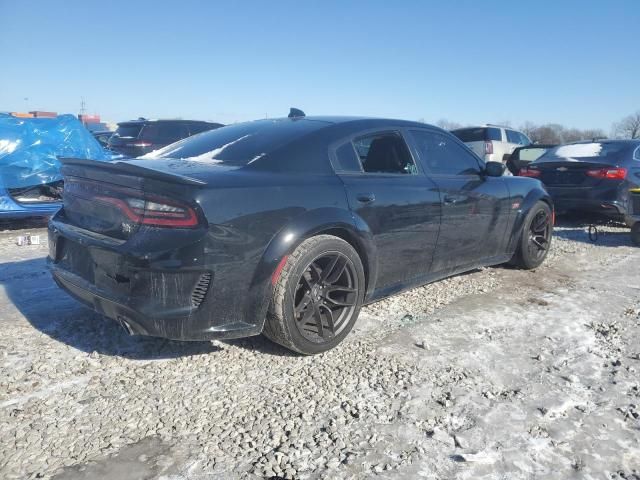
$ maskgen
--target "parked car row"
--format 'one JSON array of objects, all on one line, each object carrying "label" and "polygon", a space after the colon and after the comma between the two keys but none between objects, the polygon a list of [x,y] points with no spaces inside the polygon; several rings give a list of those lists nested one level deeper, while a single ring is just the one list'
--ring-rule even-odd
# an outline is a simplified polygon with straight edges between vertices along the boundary
[{"label": "parked car row", "polygon": [[223,126],[222,124],[195,120],[183,120],[179,119],[163,120],[152,120],[141,118],[140,119],[119,123],[116,131],[91,131],[101,145],[115,152],[131,158],[140,156],[190,136]]}]

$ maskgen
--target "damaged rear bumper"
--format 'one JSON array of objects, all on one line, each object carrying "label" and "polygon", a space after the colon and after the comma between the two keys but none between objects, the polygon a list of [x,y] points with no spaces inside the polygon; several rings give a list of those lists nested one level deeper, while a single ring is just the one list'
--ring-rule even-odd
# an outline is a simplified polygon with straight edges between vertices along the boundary
[{"label": "damaged rear bumper", "polygon": [[240,338],[259,334],[260,330],[253,325],[241,322],[218,325],[212,325],[195,312],[158,311],[152,316],[143,313],[128,306],[129,301],[113,297],[100,291],[82,278],[56,266],[48,259],[49,267],[56,283],[72,296],[97,312],[119,323],[130,335],[142,335],[189,341]]},{"label": "damaged rear bumper", "polygon": [[[246,323],[242,316],[224,305],[224,282],[216,282],[214,269],[201,262],[188,262],[188,255],[178,248],[154,257],[149,253],[134,254],[119,240],[108,240],[97,234],[92,237],[89,233],[54,219],[49,223],[49,249],[48,266],[57,284],[74,297],[101,314],[120,323],[130,334],[154,336],[178,340],[201,340],[239,338],[259,334],[263,325]],[[200,255],[193,252],[194,244],[188,244],[187,251],[192,257]]]}]

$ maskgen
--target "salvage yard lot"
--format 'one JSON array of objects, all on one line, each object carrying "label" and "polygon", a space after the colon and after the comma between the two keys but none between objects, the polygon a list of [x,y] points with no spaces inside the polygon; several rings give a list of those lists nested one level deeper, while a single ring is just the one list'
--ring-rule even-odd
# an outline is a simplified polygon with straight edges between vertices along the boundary
[{"label": "salvage yard lot", "polygon": [[323,478],[529,479],[534,478],[640,479],[640,250],[631,246],[628,228],[602,227],[597,243],[590,243],[585,226],[565,223],[557,228],[552,250],[544,265],[533,272],[498,267],[451,278],[364,308],[352,335],[335,349],[315,357],[299,357],[259,336],[237,341],[184,343],[127,336],[121,328],[77,303],[56,287],[46,269],[46,230],[32,227],[28,232],[41,235],[42,245],[17,247],[14,239],[28,230],[11,230],[0,234],[0,324],[0,478],[138,479]]}]

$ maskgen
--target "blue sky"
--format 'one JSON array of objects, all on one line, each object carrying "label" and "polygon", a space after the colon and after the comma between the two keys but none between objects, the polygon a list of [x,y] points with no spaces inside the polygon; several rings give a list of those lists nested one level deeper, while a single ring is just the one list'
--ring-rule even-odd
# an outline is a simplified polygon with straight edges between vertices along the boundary
[{"label": "blue sky", "polygon": [[538,123],[555,122],[572,127],[610,129],[611,123],[640,109],[640,1],[412,1],[193,1],[58,1],[0,0],[0,50],[3,68],[0,77],[0,110],[38,109],[77,113],[83,96],[89,113],[97,112],[111,122],[142,116],[195,118],[226,122],[285,115],[291,105],[304,109],[309,114],[352,114],[434,121],[444,118],[466,124],[508,121],[517,126],[526,120]]}]

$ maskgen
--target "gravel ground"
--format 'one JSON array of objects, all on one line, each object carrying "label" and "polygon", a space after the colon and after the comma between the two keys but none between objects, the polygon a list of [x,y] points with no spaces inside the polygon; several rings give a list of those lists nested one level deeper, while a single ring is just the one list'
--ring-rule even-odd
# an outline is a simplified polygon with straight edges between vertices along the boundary
[{"label": "gravel ground", "polygon": [[0,318],[4,333],[0,341],[0,478],[116,479],[351,478],[501,479],[574,478],[640,480],[640,349],[637,340],[640,329],[640,250],[631,246],[628,229],[600,225],[597,243],[590,242],[585,225],[567,222],[558,228],[547,264],[531,273],[502,267],[484,269],[422,287],[364,308],[354,332],[336,350],[314,357],[298,357],[260,337],[236,341],[183,343],[127,336],[115,323],[107,321],[70,299],[54,285],[45,268],[46,242],[44,229],[30,224],[29,233],[42,235],[43,245],[17,247],[14,238],[27,230],[0,232]]}]

